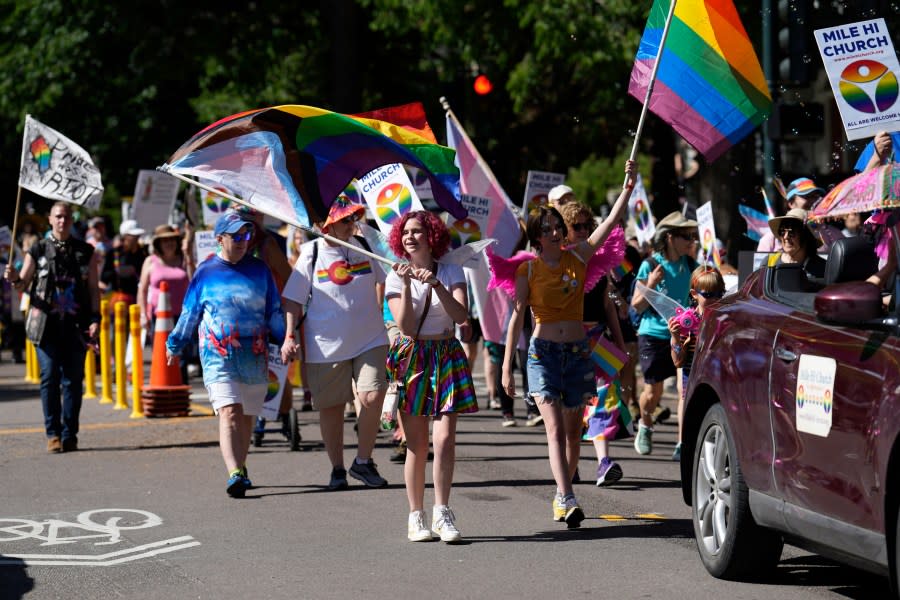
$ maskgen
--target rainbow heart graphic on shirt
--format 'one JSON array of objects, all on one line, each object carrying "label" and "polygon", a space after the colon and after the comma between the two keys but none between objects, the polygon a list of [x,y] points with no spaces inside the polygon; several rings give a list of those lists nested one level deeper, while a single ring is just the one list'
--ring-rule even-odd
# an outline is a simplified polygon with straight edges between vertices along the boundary
[{"label": "rainbow heart graphic on shirt", "polygon": [[380,192],[376,200],[376,213],[379,219],[386,224],[391,225],[410,210],[412,203],[412,196],[410,190],[400,183],[393,183],[384,187]]},{"label": "rainbow heart graphic on shirt", "polygon": [[[868,59],[861,59],[850,64],[842,70],[839,88],[841,95],[848,104],[857,111],[872,114],[885,111],[893,106],[897,100],[900,89],[896,75],[880,62]],[[863,85],[870,88],[875,83],[873,97],[864,89]]]},{"label": "rainbow heart graphic on shirt", "polygon": [[478,223],[470,218],[464,218],[453,223],[449,228],[451,244],[452,248],[457,248],[468,243],[481,240],[482,236]]},{"label": "rainbow heart graphic on shirt", "polygon": [[265,397],[265,401],[268,401],[275,397],[278,392],[280,388],[278,377],[272,370],[268,370],[267,385],[266,393]]},{"label": "rainbow heart graphic on shirt", "polygon": [[49,169],[51,157],[51,150],[43,136],[39,136],[30,143],[30,151],[33,159],[37,165],[40,174],[42,175]]}]

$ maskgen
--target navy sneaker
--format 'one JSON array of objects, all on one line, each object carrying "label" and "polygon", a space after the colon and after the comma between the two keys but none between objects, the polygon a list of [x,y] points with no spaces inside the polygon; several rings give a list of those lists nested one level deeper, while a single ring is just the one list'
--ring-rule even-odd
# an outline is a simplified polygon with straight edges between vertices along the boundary
[{"label": "navy sneaker", "polygon": [[349,470],[349,475],[362,482],[368,487],[378,488],[387,486],[388,482],[382,477],[381,477],[373,460],[370,457],[365,464],[360,464],[354,461]]},{"label": "navy sneaker", "polygon": [[330,481],[327,488],[332,491],[348,489],[347,472],[343,467],[333,467],[331,474]]}]

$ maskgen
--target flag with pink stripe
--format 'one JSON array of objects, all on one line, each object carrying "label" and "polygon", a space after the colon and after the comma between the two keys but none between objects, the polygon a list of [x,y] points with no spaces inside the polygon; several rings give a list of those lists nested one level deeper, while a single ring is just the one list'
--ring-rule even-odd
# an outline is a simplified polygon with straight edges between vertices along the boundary
[{"label": "flag with pink stripe", "polygon": [[611,381],[624,366],[628,359],[627,354],[620,349],[611,341],[602,335],[592,338],[593,345],[592,352],[592,358],[602,373]]}]

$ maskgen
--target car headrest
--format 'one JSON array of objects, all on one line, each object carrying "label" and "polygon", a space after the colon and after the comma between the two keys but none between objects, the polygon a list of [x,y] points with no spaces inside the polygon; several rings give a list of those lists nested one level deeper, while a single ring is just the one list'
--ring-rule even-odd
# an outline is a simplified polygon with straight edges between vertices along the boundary
[{"label": "car headrest", "polygon": [[839,239],[832,244],[827,260],[824,278],[826,285],[851,281],[863,281],[878,271],[878,258],[876,254],[874,245],[865,237],[857,236]]}]

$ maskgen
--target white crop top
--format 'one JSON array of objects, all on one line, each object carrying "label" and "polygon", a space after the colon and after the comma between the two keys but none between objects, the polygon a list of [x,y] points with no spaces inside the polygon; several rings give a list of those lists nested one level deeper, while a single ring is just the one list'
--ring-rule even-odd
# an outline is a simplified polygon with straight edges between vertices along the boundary
[{"label": "white crop top", "polygon": [[[432,336],[452,333],[454,329],[454,322],[445,310],[436,293],[432,292],[431,297],[431,306],[419,333],[420,336]],[[460,284],[465,285],[465,279],[463,269],[458,265],[437,263],[438,267],[436,277],[447,290],[451,290],[452,286]],[[428,285],[417,280],[413,279],[410,288],[413,308],[416,315],[415,323],[417,327],[423,311],[424,299],[427,293]],[[387,299],[400,296],[402,289],[402,279],[392,270],[388,275],[385,285],[385,295]]]}]

